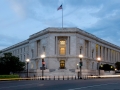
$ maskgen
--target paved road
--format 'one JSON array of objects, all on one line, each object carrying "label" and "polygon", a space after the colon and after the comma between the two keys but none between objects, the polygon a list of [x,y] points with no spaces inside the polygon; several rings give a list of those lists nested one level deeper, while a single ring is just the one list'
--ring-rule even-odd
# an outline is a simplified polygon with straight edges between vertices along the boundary
[{"label": "paved road", "polygon": [[97,79],[81,80],[59,80],[59,81],[57,80],[53,81],[55,80],[47,81],[36,80],[20,81],[0,81],[0,90],[120,90],[120,78],[113,78],[111,79]]}]

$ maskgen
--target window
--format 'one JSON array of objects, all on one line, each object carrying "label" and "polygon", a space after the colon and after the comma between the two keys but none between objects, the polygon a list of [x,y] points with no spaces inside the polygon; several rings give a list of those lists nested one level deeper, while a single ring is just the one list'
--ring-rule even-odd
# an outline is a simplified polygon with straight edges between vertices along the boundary
[{"label": "window", "polygon": [[60,49],[60,55],[65,55],[65,48],[63,47],[61,48]]},{"label": "window", "polygon": [[92,59],[93,57],[94,49],[93,51],[92,49]]},{"label": "window", "polygon": [[96,57],[98,57],[98,45],[96,43]]},{"label": "window", "polygon": [[32,56],[33,59],[33,49],[31,50]]},{"label": "window", "polygon": [[61,40],[63,41],[60,41],[61,46],[62,45],[65,45],[65,41]]},{"label": "window", "polygon": [[61,55],[65,55],[66,53],[66,41],[64,40],[60,40],[59,47],[59,54]]},{"label": "window", "polygon": [[92,62],[92,71],[94,68],[94,62]]},{"label": "window", "polygon": [[65,60],[60,60],[60,69],[65,69]]}]

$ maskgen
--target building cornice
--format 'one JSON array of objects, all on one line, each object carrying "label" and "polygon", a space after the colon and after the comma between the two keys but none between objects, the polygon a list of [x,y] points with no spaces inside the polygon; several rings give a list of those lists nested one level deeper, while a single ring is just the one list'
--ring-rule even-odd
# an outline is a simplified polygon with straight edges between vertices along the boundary
[{"label": "building cornice", "polygon": [[90,38],[96,40],[94,41],[99,42],[109,46],[117,49],[120,50],[120,47],[116,45],[106,41],[100,38],[99,38],[96,36],[85,31],[75,27],[76,28],[62,28],[64,29],[60,28],[47,28],[41,31],[30,36],[29,40],[33,39],[40,36],[50,33],[77,33]]},{"label": "building cornice", "polygon": [[109,46],[116,49],[120,50],[120,47],[111,43],[97,37],[96,36],[85,31],[75,27],[73,28],[56,28],[52,27],[54,28],[50,27],[52,28],[47,28],[41,31],[34,34],[30,35],[29,39],[26,40],[21,42],[9,47],[2,50],[0,51],[6,51],[12,49],[16,47],[18,47],[22,45],[27,44],[30,42],[28,41],[38,37],[42,36],[46,34],[53,33],[59,33],[57,34],[62,33],[64,34],[69,33],[73,33],[80,34],[87,37],[92,39],[96,41],[97,42],[99,42]]},{"label": "building cornice", "polygon": [[2,51],[4,52],[9,50],[13,49],[22,45],[28,44],[29,42],[29,40],[24,40],[26,41],[23,41],[14,45],[11,46],[1,50]]}]

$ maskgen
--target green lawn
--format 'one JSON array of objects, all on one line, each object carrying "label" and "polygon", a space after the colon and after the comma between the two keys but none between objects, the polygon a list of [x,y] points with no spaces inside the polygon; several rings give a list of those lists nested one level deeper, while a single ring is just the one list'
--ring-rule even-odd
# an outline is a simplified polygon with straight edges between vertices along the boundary
[{"label": "green lawn", "polygon": [[19,75],[0,75],[0,79],[4,79],[15,78],[19,78]]}]

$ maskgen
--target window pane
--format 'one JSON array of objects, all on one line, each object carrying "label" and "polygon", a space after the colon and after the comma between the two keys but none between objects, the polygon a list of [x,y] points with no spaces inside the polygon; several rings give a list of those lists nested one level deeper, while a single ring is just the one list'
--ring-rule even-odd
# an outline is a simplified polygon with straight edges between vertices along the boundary
[{"label": "window pane", "polygon": [[61,46],[62,45],[65,45],[65,41],[60,41]]},{"label": "window pane", "polygon": [[63,47],[61,48],[60,49],[60,55],[65,55],[65,48]]}]

